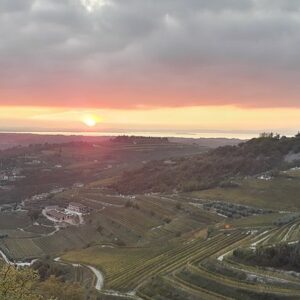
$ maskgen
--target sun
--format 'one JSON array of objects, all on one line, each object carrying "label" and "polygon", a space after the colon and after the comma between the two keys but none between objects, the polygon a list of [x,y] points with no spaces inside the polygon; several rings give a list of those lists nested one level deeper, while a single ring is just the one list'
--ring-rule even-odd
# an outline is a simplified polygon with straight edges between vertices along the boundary
[{"label": "sun", "polygon": [[96,116],[92,115],[88,115],[84,116],[82,120],[85,125],[89,127],[95,127],[100,120],[100,118]]},{"label": "sun", "polygon": [[87,119],[85,119],[84,122],[88,127],[94,127],[97,123],[95,119],[89,118]]}]

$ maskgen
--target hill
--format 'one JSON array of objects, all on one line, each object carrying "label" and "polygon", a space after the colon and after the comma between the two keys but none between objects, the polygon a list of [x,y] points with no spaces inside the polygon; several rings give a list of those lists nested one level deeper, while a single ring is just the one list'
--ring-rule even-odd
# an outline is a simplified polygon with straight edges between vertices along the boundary
[{"label": "hill", "polygon": [[168,138],[170,142],[178,143],[191,144],[196,144],[200,146],[211,148],[216,148],[224,146],[232,146],[240,144],[240,143],[246,141],[241,139],[233,138],[184,138],[174,137],[170,137]]},{"label": "hill", "polygon": [[270,134],[253,139],[235,146],[226,146],[211,150],[207,152],[188,157],[175,159],[167,161],[153,161],[146,164],[143,167],[133,171],[125,172],[118,182],[111,186],[121,193],[128,194],[133,193],[156,192],[169,192],[174,190],[185,191],[192,191],[205,189],[220,186],[232,186],[236,177],[252,176],[258,174],[271,171],[275,172],[281,169],[285,169],[297,165],[300,159],[300,135],[290,138]]},{"label": "hill", "polygon": [[148,143],[157,144],[166,143],[168,140],[173,143],[186,144],[196,144],[203,147],[213,148],[226,145],[236,145],[242,141],[237,139],[217,138],[199,138],[195,139],[187,138],[174,138],[172,137],[168,138],[131,136],[126,136],[126,135],[115,137],[110,136],[103,133],[103,136],[84,136],[74,133],[74,135],[54,134],[53,135],[47,134],[14,133],[0,133],[0,150],[7,149],[18,146],[27,146],[35,144],[55,144],[75,142],[101,143],[112,139],[116,143],[123,143],[150,144]]}]

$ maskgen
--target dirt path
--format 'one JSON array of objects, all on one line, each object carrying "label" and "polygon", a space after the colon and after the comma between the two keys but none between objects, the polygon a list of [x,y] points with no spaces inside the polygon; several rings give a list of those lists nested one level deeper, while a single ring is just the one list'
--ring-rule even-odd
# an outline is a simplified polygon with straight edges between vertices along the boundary
[{"label": "dirt path", "polygon": [[95,287],[95,289],[99,291],[102,290],[104,283],[104,277],[102,273],[97,269],[91,266],[87,266],[95,275],[97,279]]},{"label": "dirt path", "polygon": [[0,254],[4,260],[6,264],[13,265],[17,266],[18,267],[33,266],[31,265],[37,260],[35,259],[34,259],[29,262],[14,262],[10,261],[8,257],[6,256],[2,250],[0,250]]},{"label": "dirt path", "polygon": [[112,290],[103,290],[104,282],[104,277],[101,271],[92,266],[79,264],[75,263],[70,263],[62,261],[60,257],[58,257],[53,260],[56,262],[58,262],[62,264],[69,264],[73,266],[74,267],[86,267],[92,271],[96,277],[95,289],[99,291],[101,291],[101,293],[105,295],[114,296],[122,298],[130,298],[136,300],[141,300],[143,299],[137,296],[136,296],[134,292],[124,293]]}]

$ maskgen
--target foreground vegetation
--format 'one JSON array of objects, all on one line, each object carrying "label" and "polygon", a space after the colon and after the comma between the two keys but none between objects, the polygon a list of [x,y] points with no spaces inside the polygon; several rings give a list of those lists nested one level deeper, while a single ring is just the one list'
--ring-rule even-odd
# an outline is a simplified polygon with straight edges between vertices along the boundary
[{"label": "foreground vegetation", "polygon": [[294,244],[290,244],[286,243],[280,243],[276,245],[269,247],[260,247],[256,249],[238,249],[233,252],[235,258],[249,264],[261,266],[279,268],[289,270],[299,270],[300,266],[300,245],[299,241]]},{"label": "foreground vegetation", "polygon": [[17,269],[16,267],[9,265],[4,265],[0,271],[0,298],[6,300],[13,300],[17,299],[26,300],[44,300],[55,299],[68,300],[66,299],[75,300],[81,300],[84,296],[84,290],[77,284],[63,282],[51,275],[48,279],[41,281],[37,272],[29,268]]}]

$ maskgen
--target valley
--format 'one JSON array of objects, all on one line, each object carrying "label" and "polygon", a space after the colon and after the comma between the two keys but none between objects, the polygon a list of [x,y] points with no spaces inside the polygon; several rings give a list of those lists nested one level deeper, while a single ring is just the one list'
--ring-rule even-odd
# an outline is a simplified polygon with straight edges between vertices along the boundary
[{"label": "valley", "polygon": [[[120,141],[107,141],[96,144],[84,143],[47,144],[16,148],[0,152],[2,168],[0,226],[0,250],[4,263],[36,269],[42,278],[53,275],[64,281],[80,284],[86,299],[270,299],[300,299],[299,273],[294,270],[283,269],[249,263],[246,258],[238,259],[235,253],[250,253],[282,244],[297,245],[300,240],[300,210],[298,198],[300,174],[296,160],[285,165],[277,160],[268,170],[251,175],[235,174],[229,170],[219,170],[221,177],[227,176],[227,181],[217,181],[209,187],[189,191],[181,185],[170,191],[167,181],[160,181],[161,192],[152,188],[155,174],[148,173],[148,166],[155,167],[161,179],[162,169],[173,170],[175,176],[169,176],[170,182],[175,178],[183,178],[177,166],[187,160],[200,159],[217,152],[223,155],[225,150],[212,150],[192,144],[183,144],[164,141],[124,140]],[[143,184],[136,193],[120,193],[118,186],[125,183],[123,179],[133,174],[141,176]],[[148,187],[143,186],[148,178]]]}]

